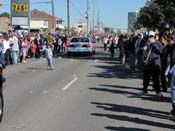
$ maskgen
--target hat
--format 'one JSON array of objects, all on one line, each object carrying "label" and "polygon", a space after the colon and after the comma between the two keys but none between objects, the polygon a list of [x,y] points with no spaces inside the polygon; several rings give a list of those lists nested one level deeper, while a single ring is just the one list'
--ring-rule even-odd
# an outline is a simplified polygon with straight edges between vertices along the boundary
[{"label": "hat", "polygon": [[155,36],[155,32],[154,31],[150,31],[148,34],[148,36]]}]

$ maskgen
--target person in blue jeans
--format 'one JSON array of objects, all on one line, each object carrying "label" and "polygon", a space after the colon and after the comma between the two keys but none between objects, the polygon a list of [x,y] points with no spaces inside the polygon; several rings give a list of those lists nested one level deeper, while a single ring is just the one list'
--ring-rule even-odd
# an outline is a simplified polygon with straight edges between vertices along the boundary
[{"label": "person in blue jeans", "polygon": [[53,70],[54,69],[53,64],[53,54],[52,47],[49,43],[46,47],[45,51],[45,55],[48,63],[48,70]]}]

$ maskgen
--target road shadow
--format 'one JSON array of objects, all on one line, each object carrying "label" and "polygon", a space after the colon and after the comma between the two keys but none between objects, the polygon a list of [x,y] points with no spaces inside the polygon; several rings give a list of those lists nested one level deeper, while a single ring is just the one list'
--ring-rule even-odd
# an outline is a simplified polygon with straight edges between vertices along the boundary
[{"label": "road shadow", "polygon": [[142,74],[143,73],[134,71],[130,70],[127,70],[123,65],[119,64],[111,64],[107,65],[103,65],[91,66],[94,68],[98,68],[103,69],[103,72],[97,73],[90,73],[89,72],[88,77],[94,77],[105,78],[109,79],[113,78],[126,79],[142,79]]},{"label": "road shadow", "polygon": [[[169,97],[165,97],[165,96],[162,98],[160,98],[156,97],[156,93],[155,95],[153,94],[149,94],[146,96],[142,96],[142,97],[138,95],[138,92],[139,92],[142,90],[136,87],[130,87],[124,86],[114,85],[116,86],[112,85],[105,85],[101,84],[102,87],[94,87],[88,88],[91,90],[103,92],[115,94],[118,94],[127,96],[129,98],[137,98],[147,101],[158,102],[167,103],[171,103],[171,98]],[[133,90],[137,90],[139,91],[137,92],[136,92]],[[153,92],[155,91],[151,90],[149,90]],[[130,89],[132,90],[127,90]]]},{"label": "road shadow", "polygon": [[169,113],[167,112],[156,110],[143,108],[141,107],[136,107],[125,105],[113,104],[109,103],[105,103],[91,102],[91,104],[96,105],[97,108],[100,108],[107,111],[118,112],[118,113],[121,112],[128,113],[132,114],[141,115],[152,117],[160,119],[164,119],[169,120]]},{"label": "road shadow", "polygon": [[29,67],[25,69],[34,70],[49,70],[47,68],[43,68],[37,67],[39,68],[35,67]]},{"label": "road shadow", "polygon": [[105,129],[113,131],[152,131],[150,130],[138,128],[122,127],[116,127],[109,126],[105,127]]},{"label": "road shadow", "polygon": [[103,88],[99,88],[93,87],[88,89],[98,91],[111,93],[116,94],[120,94],[127,95],[138,96],[137,93],[132,92],[128,91],[125,91],[117,89],[113,89]]},{"label": "road shadow", "polygon": [[[99,86],[104,88],[88,88],[92,90],[101,91],[108,92],[118,94],[129,95],[131,95],[127,97],[130,98],[142,98],[140,99],[154,102],[158,102],[171,103],[171,97],[167,97],[165,96],[162,98],[157,98],[155,95],[149,94],[145,97],[142,97],[138,96],[138,93],[134,93],[134,90],[139,91],[137,92],[141,91],[142,88],[136,87],[131,87],[116,85],[100,84]],[[152,89],[148,89],[149,92],[147,93],[152,92],[156,92]],[[110,88],[115,88],[113,89],[108,89]]]},{"label": "road shadow", "polygon": [[131,117],[122,115],[106,114],[98,113],[93,113],[90,115],[97,117],[101,117],[105,118],[104,117],[115,120],[129,122],[143,125],[152,126],[161,128],[165,128],[165,130],[166,131],[166,129],[175,129],[175,125],[167,124],[166,124],[162,122],[162,123],[149,120],[146,120],[135,117]]}]

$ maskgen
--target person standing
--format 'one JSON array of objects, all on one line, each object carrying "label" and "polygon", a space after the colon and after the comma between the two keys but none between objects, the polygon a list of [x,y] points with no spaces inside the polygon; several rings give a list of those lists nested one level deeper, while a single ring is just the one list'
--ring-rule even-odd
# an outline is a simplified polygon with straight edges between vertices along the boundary
[{"label": "person standing", "polygon": [[111,57],[114,57],[115,45],[115,38],[116,37],[112,36],[111,44],[109,48],[109,50],[111,53]]},{"label": "person standing", "polygon": [[14,32],[10,32],[10,42],[11,52],[12,64],[17,64],[19,53],[19,43],[18,45],[19,41]]},{"label": "person standing", "polygon": [[135,54],[136,58],[135,61],[136,59],[135,63],[138,69],[141,70],[143,69],[143,47],[144,47],[146,42],[145,42],[143,38],[143,34],[141,33],[138,34],[138,39],[136,40],[135,47]]},{"label": "person standing", "polygon": [[137,38],[137,34],[135,33],[130,37],[130,41],[128,45],[129,54],[129,58],[130,68],[131,70],[135,70],[135,45]]},{"label": "person standing", "polygon": [[155,90],[157,97],[163,97],[163,94],[161,93],[160,84],[160,80],[159,75],[160,77],[161,61],[160,56],[162,52],[162,44],[158,41],[156,41],[155,36],[155,32],[151,31],[150,31],[148,35],[148,41],[149,43],[143,47],[143,50],[146,55],[147,52],[147,59],[144,61],[145,63],[143,71],[143,86],[142,91],[137,94],[141,96],[143,95],[147,95],[148,89],[147,89],[149,85],[150,79],[152,76],[153,83],[153,87]]},{"label": "person standing", "polygon": [[107,49],[108,39],[106,35],[103,40],[104,48],[105,53]]},{"label": "person standing", "polygon": [[48,44],[46,47],[45,51],[45,55],[47,60],[48,68],[48,70],[53,70],[54,69],[53,64],[53,56],[52,45]]},{"label": "person standing", "polygon": [[36,55],[37,45],[36,45],[34,40],[31,42],[30,49],[32,57],[32,58],[36,58]]},{"label": "person standing", "polygon": [[21,48],[22,54],[22,62],[24,63],[28,62],[26,60],[27,51],[28,47],[28,39],[26,38],[24,38],[22,42]]},{"label": "person standing", "polygon": [[170,59],[169,61],[170,47],[170,45],[168,41],[169,41],[169,40],[168,36],[162,36],[161,38],[161,42],[163,46],[163,48],[161,56],[161,82],[162,86],[161,84],[162,88],[162,92],[166,92],[167,91],[167,87],[166,72],[167,69],[170,65],[170,61],[169,63]]}]

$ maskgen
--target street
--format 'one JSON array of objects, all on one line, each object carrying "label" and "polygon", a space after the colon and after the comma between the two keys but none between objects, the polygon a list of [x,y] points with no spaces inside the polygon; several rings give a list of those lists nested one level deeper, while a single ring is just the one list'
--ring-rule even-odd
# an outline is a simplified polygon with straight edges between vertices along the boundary
[{"label": "street", "polygon": [[47,63],[43,58],[37,59],[31,59],[26,63],[21,63],[9,66],[4,70],[4,74],[7,80],[4,86],[4,99],[5,103],[3,120],[0,126],[0,131],[175,131],[175,123],[170,118],[168,114],[171,109],[170,92],[164,93],[165,98],[157,98],[151,86],[149,89],[149,96],[143,97],[138,97],[137,94],[142,87],[142,80],[140,72],[132,71],[127,69],[122,65],[120,63],[117,57],[111,58],[109,52],[103,52],[102,46],[98,46],[96,55],[84,57],[86,56],[67,57],[65,56],[54,58],[54,70],[47,70]]}]

